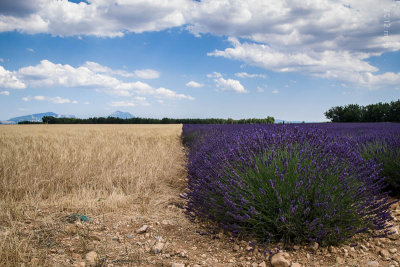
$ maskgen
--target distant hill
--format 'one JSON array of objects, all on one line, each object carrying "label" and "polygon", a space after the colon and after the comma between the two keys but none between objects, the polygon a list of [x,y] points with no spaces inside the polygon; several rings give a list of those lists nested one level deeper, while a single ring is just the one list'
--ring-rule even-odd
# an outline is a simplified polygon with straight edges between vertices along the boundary
[{"label": "distant hill", "polygon": [[117,118],[126,119],[134,118],[134,116],[130,113],[128,112],[117,111],[113,112],[113,113],[109,115],[109,117],[113,117]]},{"label": "distant hill", "polygon": [[8,120],[8,122],[15,123],[21,122],[24,121],[41,122],[43,117],[46,116],[52,116],[58,118],[77,118],[73,115],[60,115],[53,112],[48,112],[44,113],[40,113],[22,116],[12,118]]}]

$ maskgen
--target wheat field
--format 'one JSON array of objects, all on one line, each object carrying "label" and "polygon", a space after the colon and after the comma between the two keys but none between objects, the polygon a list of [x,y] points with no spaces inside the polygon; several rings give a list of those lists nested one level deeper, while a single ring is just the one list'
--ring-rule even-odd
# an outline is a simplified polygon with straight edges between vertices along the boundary
[{"label": "wheat field", "polygon": [[105,213],[120,212],[136,215],[165,212],[165,205],[172,196],[176,196],[184,187],[185,157],[180,138],[182,126],[178,125],[12,125],[0,127],[0,265],[17,265],[27,251],[29,237],[18,236],[18,226],[20,222],[36,218],[39,211],[62,212],[72,212],[94,216]]}]

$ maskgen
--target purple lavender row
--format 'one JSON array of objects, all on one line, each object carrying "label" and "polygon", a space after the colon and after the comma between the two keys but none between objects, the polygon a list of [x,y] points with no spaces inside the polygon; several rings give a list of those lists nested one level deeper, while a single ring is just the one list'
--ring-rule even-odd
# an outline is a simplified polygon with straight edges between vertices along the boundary
[{"label": "purple lavender row", "polygon": [[371,124],[372,130],[360,126],[325,124],[314,125],[184,125],[183,130],[184,143],[189,148],[187,169],[188,173],[187,202],[186,213],[193,218],[215,222],[217,226],[231,232],[235,235],[245,235],[256,239],[263,243],[273,242],[298,243],[318,242],[322,245],[337,244],[346,240],[358,233],[366,232],[372,235],[385,235],[391,230],[388,223],[391,219],[389,211],[390,203],[388,193],[382,190],[387,186],[381,172],[381,164],[376,162],[376,156],[365,156],[366,151],[371,154],[378,147],[390,151],[392,146],[399,148],[399,127],[381,127]]}]

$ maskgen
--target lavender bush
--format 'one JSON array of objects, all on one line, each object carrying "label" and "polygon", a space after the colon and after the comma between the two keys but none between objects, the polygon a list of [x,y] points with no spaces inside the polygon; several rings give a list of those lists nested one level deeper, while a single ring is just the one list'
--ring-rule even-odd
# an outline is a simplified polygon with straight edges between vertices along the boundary
[{"label": "lavender bush", "polygon": [[186,213],[191,216],[216,222],[219,226],[237,235],[249,235],[262,242],[281,241],[288,243],[301,243],[315,241],[323,245],[337,244],[359,233],[371,230],[379,231],[384,235],[389,231],[387,223],[390,219],[388,195],[381,190],[384,185],[383,178],[379,174],[380,170],[373,160],[364,160],[352,142],[328,134],[329,131],[308,127],[265,125],[184,125],[183,132],[185,144],[189,147],[187,207]]},{"label": "lavender bush", "polygon": [[331,123],[327,124],[315,124],[310,126],[326,129],[329,135],[333,136],[337,139],[341,139],[352,144],[354,148],[359,150],[364,159],[373,159],[381,168],[381,175],[385,177],[385,181],[387,182],[387,187],[383,190],[388,191],[393,195],[400,196],[400,123]]}]

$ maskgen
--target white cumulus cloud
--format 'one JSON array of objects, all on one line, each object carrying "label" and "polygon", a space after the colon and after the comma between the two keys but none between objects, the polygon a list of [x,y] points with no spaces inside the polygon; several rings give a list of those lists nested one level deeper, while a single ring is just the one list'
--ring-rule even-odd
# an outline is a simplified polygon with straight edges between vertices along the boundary
[{"label": "white cumulus cloud", "polygon": [[214,72],[210,74],[205,75],[208,77],[206,78],[217,78],[222,77],[222,74],[218,72]]},{"label": "white cumulus cloud", "polygon": [[[59,87],[72,88],[91,88],[111,95],[131,97],[133,94],[140,95],[148,95],[158,98],[183,99],[194,100],[194,98],[188,95],[180,94],[174,91],[162,87],[158,88],[154,88],[150,85],[141,81],[129,82],[120,80],[112,75],[119,71],[99,64],[95,62],[86,62],[83,66],[75,67],[67,64],[63,65],[54,63],[48,60],[42,60],[38,65],[23,67],[16,71],[12,72],[6,70],[0,66],[0,86],[7,88],[20,87],[25,89],[27,85],[31,87],[41,87],[55,88]],[[155,73],[147,72],[147,78],[154,77]]]},{"label": "white cumulus cloud", "polygon": [[[83,2],[75,3],[65,0],[58,1],[52,0],[30,0],[23,3],[21,0],[18,8],[13,8],[14,12],[2,12],[0,16],[0,31],[16,31],[33,34],[36,33],[48,33],[54,35],[64,36],[83,35],[90,35],[106,37],[118,37],[122,36],[127,32],[131,32],[140,33],[146,31],[157,31],[185,24],[184,11],[191,3],[185,0],[118,0],[114,1],[92,0],[87,3]],[[22,11],[23,7],[31,7],[30,12]],[[0,4],[0,11],[1,9],[4,4]]]},{"label": "white cumulus cloud", "polygon": [[205,85],[194,81],[190,81],[187,83],[186,84],[187,87],[200,88],[204,86]]},{"label": "white cumulus cloud", "polygon": [[133,72],[136,77],[143,79],[155,79],[160,77],[160,73],[157,71],[150,69],[145,69],[141,70],[136,70]]},{"label": "white cumulus cloud", "polygon": [[130,72],[123,70],[114,70],[106,66],[104,66],[96,62],[88,61],[82,66],[86,67],[92,71],[96,73],[102,73],[112,75],[116,75],[124,77],[134,77],[144,79],[155,79],[160,77],[160,73],[158,71],[151,69],[141,69]]},{"label": "white cumulus cloud", "polygon": [[31,101],[32,100],[41,101],[45,101],[50,102],[56,104],[62,104],[71,103],[76,104],[79,102],[75,100],[71,100],[67,98],[63,98],[58,96],[54,97],[42,96],[32,96],[34,97],[28,96],[28,97],[24,97],[21,99],[25,102]]},{"label": "white cumulus cloud", "polygon": [[235,77],[236,76],[240,78],[266,78],[266,75],[262,74],[252,74],[245,72],[241,72],[239,73],[235,73]]},{"label": "white cumulus cloud", "polygon": [[2,95],[9,96],[10,94],[10,92],[8,91],[0,91],[0,95]]},{"label": "white cumulus cloud", "polygon": [[112,101],[110,105],[114,107],[128,107],[143,106],[147,106],[151,105],[147,102],[145,97],[135,97],[130,100],[124,101]]},{"label": "white cumulus cloud", "polygon": [[26,88],[26,86],[23,82],[19,80],[15,74],[15,73],[12,72],[7,70],[2,66],[0,66],[0,87],[6,88],[9,89],[22,89]]},{"label": "white cumulus cloud", "polygon": [[233,91],[239,93],[248,93],[248,92],[238,80],[229,79],[225,79],[221,77],[220,78],[213,80],[217,83],[215,84],[224,91]]},{"label": "white cumulus cloud", "polygon": [[277,72],[298,72],[320,77],[325,78],[339,80],[354,83],[370,87],[381,85],[392,85],[400,82],[400,73],[393,73],[375,74],[379,69],[369,64],[365,59],[368,58],[368,54],[360,52],[353,54],[348,51],[338,51],[334,50],[314,51],[300,50],[290,53],[284,53],[277,49],[275,49],[268,45],[244,42],[246,43],[240,43],[236,38],[229,38],[233,47],[222,50],[217,50],[207,55],[220,56],[235,60],[240,60],[244,61],[248,64]]}]

